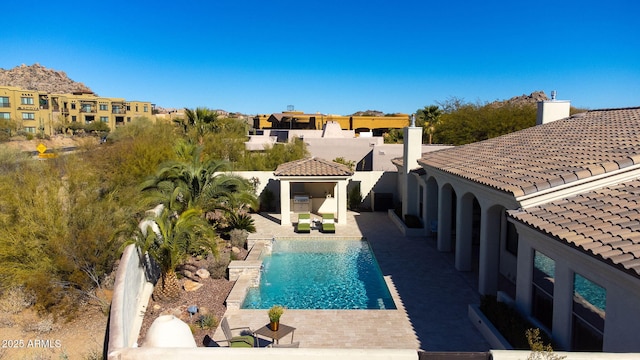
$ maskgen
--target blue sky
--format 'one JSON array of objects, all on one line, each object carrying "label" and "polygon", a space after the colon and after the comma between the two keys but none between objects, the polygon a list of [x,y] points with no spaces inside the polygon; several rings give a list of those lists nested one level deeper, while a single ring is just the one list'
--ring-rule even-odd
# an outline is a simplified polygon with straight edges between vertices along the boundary
[{"label": "blue sky", "polygon": [[329,114],[348,114],[365,109],[410,113],[420,108],[455,97],[471,102],[501,100],[535,91],[557,90],[559,99],[570,100],[574,106],[592,108],[640,106],[640,5],[636,0],[528,2],[520,1],[402,1],[297,0],[123,1],[94,2],[85,0],[49,2],[27,6],[13,0],[2,5],[3,21],[0,27],[0,68],[9,69],[22,64],[39,63],[45,67],[65,71],[72,80],[83,82],[101,96],[148,101],[164,107],[206,107],[250,114],[280,112],[292,104],[296,110]]}]

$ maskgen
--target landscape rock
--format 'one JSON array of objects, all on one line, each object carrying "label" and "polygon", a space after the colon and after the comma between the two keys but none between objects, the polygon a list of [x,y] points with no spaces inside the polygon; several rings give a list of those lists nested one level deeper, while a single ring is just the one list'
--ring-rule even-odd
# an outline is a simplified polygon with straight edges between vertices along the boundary
[{"label": "landscape rock", "polygon": [[185,291],[190,292],[196,291],[202,287],[204,285],[203,284],[189,280],[186,280],[183,286],[185,290]]},{"label": "landscape rock", "polygon": [[203,268],[196,270],[196,275],[201,278],[204,279],[209,278],[210,276],[210,272],[207,270]]}]

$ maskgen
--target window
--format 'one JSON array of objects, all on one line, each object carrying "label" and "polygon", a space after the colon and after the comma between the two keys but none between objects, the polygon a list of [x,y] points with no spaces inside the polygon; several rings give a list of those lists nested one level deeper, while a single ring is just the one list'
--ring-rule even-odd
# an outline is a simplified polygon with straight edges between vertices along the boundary
[{"label": "window", "polygon": [[555,270],[555,261],[540,252],[536,251],[534,253],[532,296],[532,315],[540,321],[547,329],[552,330],[554,282]]},{"label": "window", "polygon": [[517,257],[518,247],[518,234],[514,224],[510,222],[507,222],[506,242],[505,247],[508,252]]},{"label": "window", "polygon": [[127,117],[127,122],[131,122],[131,117]]},{"label": "window", "polygon": [[137,104],[136,106],[136,110],[134,111],[139,112],[139,108]]},{"label": "window", "polygon": [[122,108],[120,105],[112,105],[112,113],[116,114],[120,114],[123,113]]},{"label": "window", "polygon": [[106,104],[100,104],[99,107],[100,111],[108,111],[108,105]]},{"label": "window", "polygon": [[36,130],[36,128],[34,127],[25,127],[24,130],[28,133],[35,134]]},{"label": "window", "polygon": [[126,108],[127,111],[130,111],[131,109],[130,105],[127,105]]},{"label": "window", "polygon": [[93,116],[85,116],[85,123],[88,124],[92,123],[95,119],[95,117]]},{"label": "window", "polygon": [[91,104],[82,104],[81,107],[81,111],[84,112],[92,112],[92,108]]},{"label": "window", "polygon": [[579,274],[574,274],[573,289],[574,287],[572,319],[572,350],[583,351],[602,351],[606,301],[606,289],[592,282]]},{"label": "window", "polygon": [[148,112],[148,106],[146,105],[145,104],[143,109],[145,109],[142,111],[147,112]]},{"label": "window", "polygon": [[7,112],[0,112],[0,119],[10,120],[11,118],[10,116],[11,114]]},{"label": "window", "polygon": [[22,119],[25,120],[35,120],[35,114],[33,113],[22,113]]},{"label": "window", "polygon": [[71,117],[72,122],[76,122],[77,121],[77,117],[75,115]]},{"label": "window", "polygon": [[33,97],[21,97],[21,104],[24,105],[32,105],[34,104],[34,100]]},{"label": "window", "polygon": [[76,104],[75,103],[71,103],[71,109],[74,110],[76,109]]},{"label": "window", "polygon": [[9,97],[6,97],[0,96],[0,107],[10,107]]},{"label": "window", "polygon": [[101,122],[107,123],[109,122],[109,118],[106,116],[101,116],[100,119]]}]

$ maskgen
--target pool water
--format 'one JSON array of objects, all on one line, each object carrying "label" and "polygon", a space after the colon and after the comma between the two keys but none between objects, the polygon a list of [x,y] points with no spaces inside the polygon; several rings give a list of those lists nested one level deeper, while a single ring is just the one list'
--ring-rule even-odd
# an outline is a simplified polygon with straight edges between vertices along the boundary
[{"label": "pool water", "polygon": [[266,309],[277,304],[290,309],[397,309],[387,287],[376,259],[367,241],[361,240],[276,240],[273,245],[272,255],[263,257],[263,270],[259,287],[250,288],[242,306],[245,309]]}]

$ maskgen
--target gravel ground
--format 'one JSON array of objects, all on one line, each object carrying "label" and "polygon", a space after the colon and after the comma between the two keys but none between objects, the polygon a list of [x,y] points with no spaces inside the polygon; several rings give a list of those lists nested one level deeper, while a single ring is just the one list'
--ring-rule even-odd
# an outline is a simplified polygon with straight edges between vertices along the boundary
[{"label": "gravel ground", "polygon": [[[156,318],[161,315],[172,314],[191,326],[196,344],[201,347],[203,346],[203,340],[206,335],[212,336],[215,331],[217,325],[224,315],[226,310],[225,301],[232,288],[235,283],[226,279],[218,279],[209,278],[197,280],[204,286],[193,292],[182,291],[179,299],[171,301],[157,301],[152,298],[149,301],[139,336],[138,341],[139,346],[143,344],[148,329]],[[202,315],[213,314],[216,320],[215,326],[210,329],[202,329],[197,326],[196,322]],[[191,317],[186,309],[192,305],[196,305],[200,311]],[[243,249],[237,258],[243,258],[247,256],[247,251]],[[198,266],[206,268],[206,262],[200,262]],[[182,285],[187,279],[184,278],[180,280]]]}]

